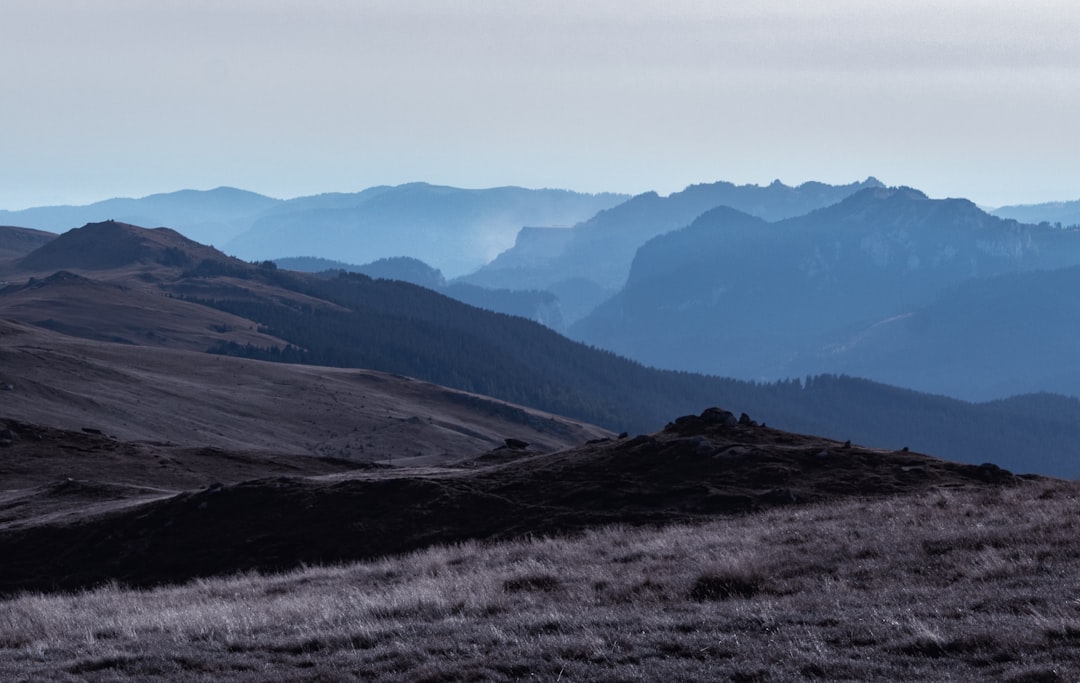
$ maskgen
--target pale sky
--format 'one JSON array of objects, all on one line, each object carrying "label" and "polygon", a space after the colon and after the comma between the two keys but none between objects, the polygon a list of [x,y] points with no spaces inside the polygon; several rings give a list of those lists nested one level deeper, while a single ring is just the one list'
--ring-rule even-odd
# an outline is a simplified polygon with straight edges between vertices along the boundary
[{"label": "pale sky", "polygon": [[912,185],[934,196],[963,196],[987,206],[1080,198],[1080,3],[1071,0],[785,0],[737,1],[537,0],[0,0],[0,209],[230,185],[280,197],[420,181],[467,187],[514,185],[600,191],[671,193],[689,184],[725,180],[740,183],[850,182],[874,175],[886,183]]}]

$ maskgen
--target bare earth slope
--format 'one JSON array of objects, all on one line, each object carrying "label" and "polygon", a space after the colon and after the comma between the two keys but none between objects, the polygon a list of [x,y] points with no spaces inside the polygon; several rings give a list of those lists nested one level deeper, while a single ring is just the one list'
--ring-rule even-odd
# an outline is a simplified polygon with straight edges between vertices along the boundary
[{"label": "bare earth slope", "polygon": [[994,466],[958,465],[911,453],[879,451],[766,428],[744,419],[740,424],[727,412],[711,408],[699,417],[687,416],[655,435],[597,441],[572,450],[488,465],[475,462],[456,468],[354,470],[309,477],[278,477],[209,487],[168,496],[150,497],[136,504],[83,519],[69,519],[0,530],[0,556],[10,559],[0,566],[0,592],[82,588],[111,580],[142,586],[252,569],[281,570],[307,564],[368,558],[472,539],[494,539],[575,532],[605,524],[662,524],[703,520],[718,514],[742,513],[771,507],[846,498],[889,495],[935,488],[1008,485],[1022,480]]},{"label": "bare earth slope", "polygon": [[560,449],[608,434],[601,429],[544,413],[411,379],[379,372],[260,362],[174,349],[127,345],[74,338],[0,320],[0,384],[10,389],[0,392],[0,417],[71,430],[91,428],[125,441],[137,440],[178,445],[332,456],[359,460],[392,460],[397,464],[458,459],[491,450],[509,438],[523,440],[539,450]]}]

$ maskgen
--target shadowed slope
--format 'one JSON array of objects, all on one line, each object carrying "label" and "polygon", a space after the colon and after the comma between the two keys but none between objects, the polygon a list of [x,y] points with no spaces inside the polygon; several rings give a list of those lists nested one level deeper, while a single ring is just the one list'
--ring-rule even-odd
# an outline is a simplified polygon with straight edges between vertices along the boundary
[{"label": "shadowed slope", "polygon": [[20,227],[0,226],[0,261],[18,258],[26,255],[56,238],[54,233]]},{"label": "shadowed slope", "polygon": [[92,223],[63,234],[18,261],[19,268],[24,271],[49,271],[63,269],[105,270],[138,264],[158,264],[169,267],[185,267],[206,258],[222,260],[226,258],[216,250],[193,241],[168,228],[146,229],[114,221]]},{"label": "shadowed slope", "polygon": [[19,320],[76,337],[134,345],[161,346],[201,352],[216,343],[252,344],[264,348],[284,347],[285,341],[257,331],[254,322],[238,316],[170,297],[155,287],[136,280],[113,282],[86,278],[68,271],[59,271],[43,279],[32,279],[24,286],[10,286],[0,291],[0,316]]},{"label": "shadowed slope", "polygon": [[[62,259],[52,262],[87,280],[50,272],[20,274],[41,279],[0,289],[0,313],[91,339],[127,342],[119,367],[151,345],[215,351],[243,357],[341,367],[366,368],[408,376],[622,431],[653,431],[669,418],[704,405],[731,405],[760,416],[776,427],[887,446],[902,445],[967,461],[992,461],[1010,469],[1076,477],[1075,447],[1080,431],[1067,400],[1047,416],[1019,424],[1005,410],[908,392],[843,377],[767,384],[655,370],[568,340],[530,321],[480,310],[412,285],[347,274],[328,280],[277,269],[272,263],[248,264],[207,248],[209,256],[196,262],[199,252],[178,252],[193,262],[183,268],[138,260],[110,270],[76,269]],[[233,390],[253,390],[230,375],[246,365],[217,366],[211,358],[186,357],[177,368],[210,373],[216,383],[234,381]],[[82,384],[72,392],[113,406],[110,421],[125,428],[124,410],[95,384]],[[343,448],[370,447],[366,440],[346,439],[331,427],[304,442]],[[126,226],[118,230],[152,246],[166,233]],[[261,385],[255,392],[291,408],[289,392],[272,394]],[[395,424],[399,445],[414,441],[407,424]],[[175,370],[152,375],[168,388],[179,376]],[[203,429],[205,418],[197,418],[198,433],[234,434],[230,428]],[[440,451],[435,440],[417,449],[426,457]],[[303,405],[322,406],[326,397],[317,393]],[[221,405],[231,406],[227,391],[215,389]],[[212,373],[217,367],[230,368],[223,377]],[[409,412],[399,416],[406,420],[425,413]],[[242,439],[250,438],[250,429],[241,428]],[[118,396],[131,395],[121,386]],[[21,411],[28,402],[14,402]]]}]

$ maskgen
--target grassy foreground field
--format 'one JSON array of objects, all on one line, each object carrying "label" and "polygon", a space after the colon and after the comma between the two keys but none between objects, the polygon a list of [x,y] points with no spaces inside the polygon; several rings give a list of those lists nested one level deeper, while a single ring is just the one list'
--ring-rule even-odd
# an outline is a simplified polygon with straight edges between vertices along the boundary
[{"label": "grassy foreground field", "polygon": [[273,576],[250,574],[145,591],[108,587],[74,595],[26,595],[0,602],[0,680],[190,681],[351,680],[426,681],[491,680],[613,680],[787,681],[800,680],[1071,681],[1080,678],[1080,486],[1056,481],[1030,481],[1012,487],[944,489],[916,495],[789,507],[697,525],[655,529],[603,528],[580,536],[493,544],[469,543],[346,566],[314,568]]}]

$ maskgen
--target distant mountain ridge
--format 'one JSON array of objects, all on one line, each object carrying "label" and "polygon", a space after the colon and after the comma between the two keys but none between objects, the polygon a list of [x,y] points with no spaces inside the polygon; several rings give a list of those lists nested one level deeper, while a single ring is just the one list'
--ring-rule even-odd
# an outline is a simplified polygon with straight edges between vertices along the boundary
[{"label": "distant mountain ridge", "polygon": [[566,230],[526,228],[519,233],[516,245],[473,274],[460,278],[464,282],[493,288],[565,290],[564,304],[585,302],[580,307],[567,311],[569,320],[576,320],[624,284],[636,250],[651,238],[686,226],[703,213],[718,206],[727,206],[771,219],[794,216],[837,202],[859,190],[881,186],[881,182],[872,177],[864,181],[838,187],[812,181],[792,188],[777,181],[767,186],[747,185],[738,186],[725,182],[689,186],[684,190],[662,198],[654,192],[638,195]]},{"label": "distant mountain ridge", "polygon": [[114,198],[82,206],[59,206],[37,207],[16,211],[0,210],[0,222],[54,232],[62,232],[85,224],[113,220],[124,223],[153,227],[168,226],[201,243],[223,246],[226,241],[247,228],[251,217],[276,205],[282,201],[255,193],[230,187],[221,187],[211,190],[182,190],[174,192],[149,195],[141,198]]},{"label": "distant mountain ridge", "polygon": [[247,259],[268,259],[295,255],[302,244],[304,254],[364,264],[385,257],[409,256],[423,261],[454,277],[481,266],[510,244],[521,226],[573,224],[622,201],[625,196],[614,194],[591,195],[562,190],[531,190],[515,187],[470,190],[416,183],[369,190],[349,198],[340,195],[300,198],[286,202],[256,219],[249,230],[231,240],[225,248]]},{"label": "distant mountain ridge", "polygon": [[624,200],[627,196],[611,193],[587,194],[561,190],[502,187],[473,190],[419,183],[376,187],[353,193],[330,193],[282,200],[228,187],[205,191],[185,190],[133,199],[111,199],[85,206],[38,207],[19,211],[0,211],[0,222],[59,233],[80,225],[110,220],[146,226],[168,226],[199,242],[215,246],[247,260],[263,260],[305,254],[362,263],[385,257],[409,256],[421,259],[455,276],[479,266],[512,243],[514,234],[524,225],[571,225]]},{"label": "distant mountain ridge", "polygon": [[999,207],[989,213],[1004,218],[1009,218],[1028,223],[1048,223],[1060,228],[1075,227],[1080,226],[1080,200],[1073,200],[1026,205],[1015,205]]},{"label": "distant mountain ridge", "polygon": [[[834,205],[772,224],[725,207],[707,212],[687,228],[656,237],[638,250],[625,289],[570,329],[571,337],[659,367],[765,380],[842,370],[897,382],[899,374],[879,375],[864,365],[843,365],[837,340],[852,337],[882,322],[911,312],[942,292],[972,279],[1080,264],[1080,232],[1020,223],[988,215],[966,199],[932,199],[912,188],[869,188]],[[939,385],[934,390],[956,395]]]},{"label": "distant mountain ridge", "polygon": [[[898,444],[959,459],[992,460],[1017,471],[1076,472],[1075,444],[1080,436],[1072,399],[1045,396],[974,405],[833,374],[766,382],[658,371],[565,338],[527,320],[488,313],[410,284],[350,274],[319,278],[276,268],[273,263],[250,264],[194,243],[170,230],[149,230],[115,223],[94,224],[60,236],[19,260],[36,268],[3,272],[14,284],[0,289],[0,306],[24,320],[68,334],[138,346],[199,344],[220,354],[319,365],[368,368],[409,376],[591,422],[616,431],[648,431],[669,415],[691,412],[703,405],[731,405],[775,426],[885,446]],[[613,300],[604,322],[620,341],[634,342],[659,330],[692,342],[682,355],[729,363],[737,353],[769,354],[823,319],[837,324],[815,328],[808,348],[815,353],[881,322],[881,304],[896,306],[887,319],[927,306],[922,296],[981,277],[1033,271],[1069,262],[1075,254],[1076,233],[992,218],[964,200],[932,200],[914,189],[872,187],[810,214],[772,223],[724,206],[705,213],[688,228],[657,237],[640,249],[627,285],[670,281],[675,297],[651,285],[637,288],[646,297]],[[794,358],[780,357],[789,369],[811,354],[800,347]],[[94,250],[128,256],[125,262],[98,259]],[[62,269],[92,281],[89,287],[66,275],[51,276]],[[883,298],[874,291],[880,283],[898,285]],[[640,327],[617,330],[629,320],[629,312]],[[774,334],[763,338],[754,324]],[[700,332],[720,329],[715,339]]]},{"label": "distant mountain ridge", "polygon": [[1080,396],[1080,366],[1075,353],[1075,340],[1080,338],[1080,304],[1074,294],[1080,290],[1080,266],[1019,272],[972,279],[945,289],[909,311],[851,334],[838,335],[833,344],[823,347],[818,355],[806,359],[799,370],[845,373],[971,400],[1044,392]]}]

